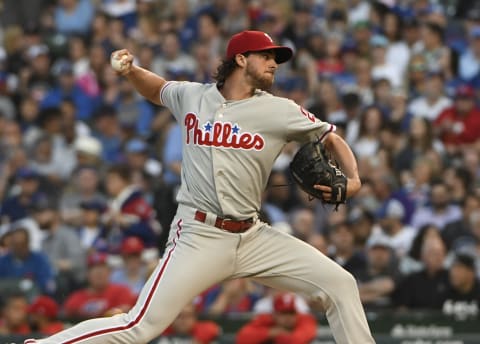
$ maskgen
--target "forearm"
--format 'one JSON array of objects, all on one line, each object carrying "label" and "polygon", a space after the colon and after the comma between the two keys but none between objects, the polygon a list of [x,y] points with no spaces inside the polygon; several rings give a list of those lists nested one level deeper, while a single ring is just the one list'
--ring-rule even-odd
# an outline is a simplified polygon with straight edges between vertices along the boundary
[{"label": "forearm", "polygon": [[358,171],[357,161],[352,151],[346,142],[339,136],[331,132],[326,138],[324,142],[325,146],[333,154],[333,158],[338,161],[342,170],[347,178],[347,197],[350,197],[356,194],[360,189],[361,183]]},{"label": "forearm", "polygon": [[341,137],[334,133],[330,133],[325,139],[324,143],[326,148],[333,153],[334,159],[338,161],[341,167],[347,178],[355,179],[359,179],[357,162],[355,157],[352,151],[348,145]]},{"label": "forearm", "polygon": [[124,74],[124,75],[140,94],[151,102],[158,105],[162,105],[160,99],[160,92],[166,81],[164,78],[157,75],[156,74],[138,66],[132,66],[128,73]]}]

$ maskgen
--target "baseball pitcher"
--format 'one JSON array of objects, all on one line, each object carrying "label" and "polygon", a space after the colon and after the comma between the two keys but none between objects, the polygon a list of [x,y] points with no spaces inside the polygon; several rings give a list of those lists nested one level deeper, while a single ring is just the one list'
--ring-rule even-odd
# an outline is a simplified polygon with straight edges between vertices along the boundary
[{"label": "baseball pitcher", "polygon": [[336,126],[321,121],[291,100],[273,96],[266,91],[272,86],[278,65],[287,61],[293,56],[289,47],[277,46],[267,34],[259,31],[243,31],[233,36],[229,41],[224,61],[218,68],[215,84],[170,81],[132,64],[133,57],[127,49],[112,53],[112,66],[132,83],[139,93],[152,102],[169,108],[182,128],[183,146],[183,159],[181,173],[182,184],[177,199],[179,204],[177,213],[172,223],[165,253],[141,292],[135,305],[128,313],[106,318],[88,320],[48,338],[37,340],[29,339],[23,343],[60,344],[87,343],[91,344],[146,343],[160,334],[190,300],[207,288],[226,279],[247,277],[271,287],[303,294],[322,301],[337,344],[374,344],[360,300],[355,280],[348,272],[314,248],[290,235],[278,232],[258,219],[261,200],[273,163],[286,143],[293,140],[301,142],[319,141],[328,149],[339,163],[345,178],[345,186],[334,192],[330,185],[313,185],[324,201],[342,201],[358,192],[361,186],[353,153],[344,141],[334,133]]}]

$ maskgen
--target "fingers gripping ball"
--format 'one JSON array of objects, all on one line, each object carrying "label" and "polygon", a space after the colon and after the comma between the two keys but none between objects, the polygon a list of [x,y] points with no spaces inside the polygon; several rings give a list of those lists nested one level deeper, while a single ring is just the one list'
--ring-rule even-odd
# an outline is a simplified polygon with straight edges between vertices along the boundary
[{"label": "fingers gripping ball", "polygon": [[128,55],[125,54],[121,55],[116,54],[112,54],[111,59],[111,65],[114,70],[118,72],[123,72],[127,67]]},{"label": "fingers gripping ball", "polygon": [[[311,196],[322,200],[324,203],[335,204],[337,209],[340,204],[345,203],[346,199],[346,194],[347,178],[339,167],[329,157],[323,144],[317,140],[306,144],[301,147],[292,160],[290,164],[290,171],[296,183],[306,192]],[[314,188],[314,185],[324,185],[332,188],[331,199],[324,200],[322,191]]]}]

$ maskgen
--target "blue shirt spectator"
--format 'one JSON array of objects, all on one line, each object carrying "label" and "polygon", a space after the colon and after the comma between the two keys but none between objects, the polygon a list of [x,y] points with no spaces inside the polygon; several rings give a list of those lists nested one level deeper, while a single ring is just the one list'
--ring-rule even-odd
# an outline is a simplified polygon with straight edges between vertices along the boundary
[{"label": "blue shirt spectator", "polygon": [[5,234],[9,236],[9,248],[10,252],[5,255],[0,257],[0,279],[29,279],[44,293],[52,293],[55,287],[53,269],[48,260],[47,256],[39,252],[32,252],[29,247],[29,235],[26,229],[19,228]]},{"label": "blue shirt spectator", "polygon": [[72,0],[68,1],[61,1],[55,10],[54,17],[57,31],[66,34],[87,34],[90,29],[90,27],[94,14],[94,8],[90,0]]}]

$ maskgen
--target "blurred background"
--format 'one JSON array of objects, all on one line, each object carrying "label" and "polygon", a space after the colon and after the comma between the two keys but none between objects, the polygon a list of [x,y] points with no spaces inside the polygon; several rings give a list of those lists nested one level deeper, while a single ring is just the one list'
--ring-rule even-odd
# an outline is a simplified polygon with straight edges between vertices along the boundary
[{"label": "blurred background", "polygon": [[[276,162],[263,198],[262,217],[274,227],[306,241],[351,272],[358,281],[361,299],[378,343],[479,343],[480,269],[480,97],[480,0],[296,0],[3,0],[0,5],[0,342],[13,342],[32,335],[48,335],[85,318],[115,314],[129,309],[162,253],[175,210],[181,163],[181,131],[168,109],[147,102],[109,66],[110,52],[126,47],[135,55],[135,63],[169,79],[210,82],[231,35],[246,28],[265,31],[278,43],[292,47],[295,59],[279,67],[272,93],[292,99],[321,119],[332,123],[351,146],[359,162],[363,190],[336,212],[309,197],[292,184],[287,165],[299,146],[289,143]],[[214,286],[191,301],[165,333],[151,344],[185,341],[199,343],[333,343],[326,319],[313,300],[272,290],[247,280],[233,280]]]}]

